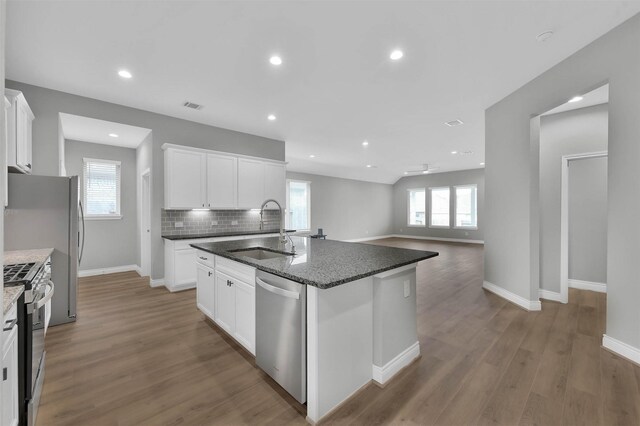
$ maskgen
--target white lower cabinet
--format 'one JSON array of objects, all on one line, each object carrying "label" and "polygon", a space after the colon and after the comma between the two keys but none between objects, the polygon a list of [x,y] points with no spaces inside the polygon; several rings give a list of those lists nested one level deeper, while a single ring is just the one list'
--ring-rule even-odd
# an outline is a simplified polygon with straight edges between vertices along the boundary
[{"label": "white lower cabinet", "polygon": [[216,272],[216,303],[215,320],[218,325],[233,336],[235,328],[235,288],[231,286],[232,278],[229,276],[220,272]]},{"label": "white lower cabinet", "polygon": [[[18,327],[15,323],[10,331],[4,331],[4,344],[2,350],[2,376],[1,393],[2,397],[0,413],[0,424],[3,426],[17,426],[19,418],[18,379],[18,344],[17,337]],[[8,322],[15,318],[16,310],[15,305],[5,318]]]},{"label": "white lower cabinet", "polygon": [[231,286],[235,287],[235,328],[233,336],[254,355],[255,353],[255,286],[241,281],[233,281]]},{"label": "white lower cabinet", "polygon": [[212,268],[198,262],[196,267],[197,269],[197,285],[196,289],[197,303],[198,308],[208,317],[213,320],[214,319],[215,305],[215,270]]}]

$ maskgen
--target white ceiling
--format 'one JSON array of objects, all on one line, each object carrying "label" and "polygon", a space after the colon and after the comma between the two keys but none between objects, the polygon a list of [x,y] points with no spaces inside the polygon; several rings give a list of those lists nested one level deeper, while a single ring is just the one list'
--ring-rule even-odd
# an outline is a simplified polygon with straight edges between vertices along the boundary
[{"label": "white ceiling", "polygon": [[[62,129],[65,139],[123,147],[132,148],[137,148],[140,143],[148,136],[151,130],[139,127],[96,119],[63,113],[60,113],[60,118]],[[117,137],[109,136],[114,133]]]},{"label": "white ceiling", "polygon": [[[7,78],[208,124],[284,140],[290,170],[392,183],[407,170],[416,169],[426,162],[442,171],[475,168],[484,160],[484,109],[640,11],[640,1],[394,1],[252,1],[9,1],[7,7]],[[406,55],[398,62],[389,61],[390,50],[400,47]],[[553,29],[555,36],[544,42],[536,41],[536,34]],[[279,67],[272,66],[267,59],[276,52],[285,62]],[[186,100],[205,105],[200,112],[181,106]],[[133,79],[123,80],[116,74],[121,67],[132,71]],[[460,118],[466,124],[450,129],[443,122]],[[451,155],[452,151],[473,151],[472,155]],[[276,122],[265,119],[270,112],[278,115]],[[365,138],[371,144],[365,149],[361,144]]]},{"label": "white ceiling", "polygon": [[542,114],[543,115],[549,115],[587,107],[607,103],[609,99],[609,85],[605,84],[587,93],[576,93],[576,96],[581,96],[582,100],[575,102],[567,102]]}]

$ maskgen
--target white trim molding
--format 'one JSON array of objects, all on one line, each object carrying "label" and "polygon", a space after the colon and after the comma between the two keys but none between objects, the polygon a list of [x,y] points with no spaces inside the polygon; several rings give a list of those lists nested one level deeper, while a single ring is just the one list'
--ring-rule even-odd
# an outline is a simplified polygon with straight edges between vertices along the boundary
[{"label": "white trim molding", "polygon": [[196,287],[196,283],[194,282],[187,282],[189,283],[184,283],[171,286],[167,286],[165,283],[165,287],[171,292],[177,292],[192,289]]},{"label": "white trim molding", "polygon": [[95,269],[81,270],[77,273],[79,277],[85,277],[101,275],[116,273],[134,271],[138,273],[138,265],[125,265],[121,266],[111,267]]},{"label": "white trim molding", "polygon": [[637,364],[640,365],[640,349],[627,344],[621,341],[604,334],[602,341],[602,346],[608,350]]},{"label": "white trim molding", "polygon": [[607,293],[607,287],[606,283],[602,283],[586,281],[573,279],[568,279],[568,284],[570,288],[574,288],[584,290],[588,290],[603,293]]},{"label": "white trim molding", "polygon": [[461,239],[449,238],[445,238],[426,236],[420,236],[405,234],[394,234],[389,236],[390,237],[404,238],[411,239],[431,240],[435,241],[452,242],[466,243],[475,244],[484,244],[484,240]]},{"label": "white trim molding", "polygon": [[401,370],[410,364],[420,356],[420,349],[419,342],[417,341],[395,357],[383,366],[372,365],[372,377],[375,382],[381,385],[384,385],[391,379]]},{"label": "white trim molding", "polygon": [[501,287],[498,286],[487,281],[484,281],[483,288],[528,311],[541,311],[541,302],[538,300],[529,300],[522,297]]},{"label": "white trim molding", "polygon": [[376,240],[388,238],[391,238],[395,235],[389,234],[391,235],[385,235],[369,237],[353,239],[341,240],[344,242],[362,242]]},{"label": "white trim molding", "polygon": [[543,289],[539,289],[539,298],[547,300],[554,301],[562,303],[567,303],[563,301],[563,298],[561,293]]},{"label": "white trim molding", "polygon": [[165,281],[164,278],[161,278],[157,279],[150,279],[150,286],[153,287],[160,287],[165,285]]}]

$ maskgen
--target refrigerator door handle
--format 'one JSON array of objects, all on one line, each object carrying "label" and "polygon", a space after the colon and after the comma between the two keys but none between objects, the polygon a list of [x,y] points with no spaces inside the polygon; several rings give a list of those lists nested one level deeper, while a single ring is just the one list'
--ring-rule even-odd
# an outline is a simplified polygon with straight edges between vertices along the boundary
[{"label": "refrigerator door handle", "polygon": [[79,206],[81,215],[82,231],[82,239],[79,256],[78,261],[79,265],[81,263],[83,255],[85,243],[85,220],[83,207],[81,199],[79,202]]}]

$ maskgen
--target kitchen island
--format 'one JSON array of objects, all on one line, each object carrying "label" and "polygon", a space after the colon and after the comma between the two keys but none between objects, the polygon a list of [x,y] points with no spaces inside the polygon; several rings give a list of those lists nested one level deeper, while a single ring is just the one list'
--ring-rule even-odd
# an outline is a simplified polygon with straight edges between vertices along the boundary
[{"label": "kitchen island", "polygon": [[[304,285],[306,292],[306,385],[307,417],[312,423],[320,420],[360,389],[372,381],[383,386],[400,370],[420,355],[416,318],[416,267],[418,262],[437,256],[436,252],[412,250],[357,243],[294,237],[284,244],[277,236],[213,243],[192,244],[199,252],[199,258],[208,259],[213,268],[219,266],[225,270],[236,265],[245,278],[245,284],[252,280],[255,286],[255,270]],[[238,340],[249,349],[254,346],[241,340],[250,340],[250,333],[244,332]]]}]

